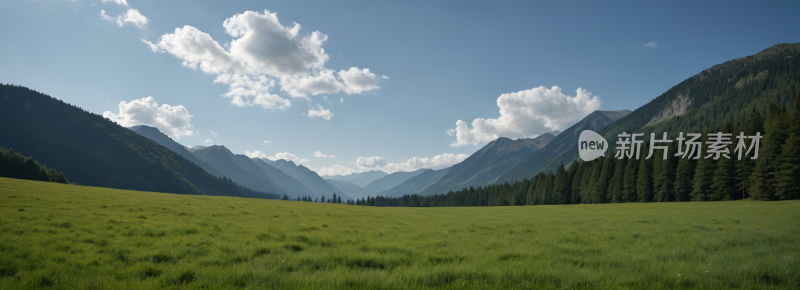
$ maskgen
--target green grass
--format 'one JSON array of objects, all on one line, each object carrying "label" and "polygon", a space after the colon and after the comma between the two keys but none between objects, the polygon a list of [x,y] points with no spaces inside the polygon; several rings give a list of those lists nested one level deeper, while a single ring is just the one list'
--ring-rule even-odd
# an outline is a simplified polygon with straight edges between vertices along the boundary
[{"label": "green grass", "polygon": [[800,273],[800,201],[774,202],[710,202],[454,208],[381,208],[286,201],[151,193],[0,178],[0,289],[60,288],[97,289],[207,288],[212,289],[376,288],[385,289],[442,288],[475,289],[710,289],[729,288],[752,289],[799,289]]}]

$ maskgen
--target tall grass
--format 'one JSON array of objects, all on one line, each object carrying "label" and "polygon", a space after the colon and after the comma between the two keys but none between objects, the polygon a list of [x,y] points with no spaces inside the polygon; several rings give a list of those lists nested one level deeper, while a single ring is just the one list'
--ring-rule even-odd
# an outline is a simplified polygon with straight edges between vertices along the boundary
[{"label": "tall grass", "polygon": [[109,189],[0,178],[0,289],[61,288],[102,289],[202,288],[217,289],[263,288],[290,289],[367,288],[394,289],[436,288],[499,289],[797,289],[800,285],[800,201],[772,202],[710,202],[454,208],[383,208],[286,201],[167,194]]}]

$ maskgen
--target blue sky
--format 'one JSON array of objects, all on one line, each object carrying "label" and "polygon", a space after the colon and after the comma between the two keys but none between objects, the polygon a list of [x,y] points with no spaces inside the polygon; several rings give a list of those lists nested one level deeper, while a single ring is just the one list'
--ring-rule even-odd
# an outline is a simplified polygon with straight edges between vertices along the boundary
[{"label": "blue sky", "polygon": [[800,4],[795,1],[620,2],[580,1],[513,2],[421,1],[370,2],[366,1],[183,1],[93,0],[55,1],[1,1],[0,6],[0,37],[5,40],[0,49],[0,82],[26,86],[128,125],[142,123],[157,126],[186,146],[220,144],[238,154],[294,160],[325,175],[377,169],[392,171],[445,167],[459,161],[498,136],[515,138],[532,137],[554,129],[564,129],[593,110],[636,109],[683,80],[715,64],[756,53],[774,44],[800,42],[796,17]]}]

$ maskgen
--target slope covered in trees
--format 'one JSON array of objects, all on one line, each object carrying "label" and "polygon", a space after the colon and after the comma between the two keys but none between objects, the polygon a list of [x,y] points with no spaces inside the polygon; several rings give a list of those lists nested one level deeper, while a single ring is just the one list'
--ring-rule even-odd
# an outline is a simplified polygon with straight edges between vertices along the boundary
[{"label": "slope covered in trees", "polygon": [[14,151],[13,148],[8,150],[1,146],[0,147],[0,177],[7,177],[11,178],[63,183],[65,184],[69,183],[66,177],[63,173],[42,165],[31,157],[24,156]]},{"label": "slope covered in trees", "polygon": [[560,159],[565,152],[569,150],[574,150],[577,152],[575,145],[582,130],[589,130],[598,131],[615,121],[629,114],[630,110],[608,111],[600,111],[598,110],[584,117],[581,121],[558,134],[554,139],[541,149],[531,154],[511,168],[508,169],[490,183],[500,184],[506,182],[512,182],[533,176],[550,163]]},{"label": "slope covered in trees", "polygon": [[[612,143],[612,148],[618,134],[625,132],[640,132],[648,136],[652,133],[702,132],[709,128],[720,128],[726,123],[741,123],[756,109],[763,113],[769,113],[770,103],[782,108],[789,105],[800,90],[800,43],[793,44],[777,44],[757,54],[728,61],[705,70],[685,80],[630,114],[605,127],[599,133]],[[566,165],[578,159],[576,143],[564,155],[552,160],[543,168],[541,172],[553,172],[562,164]],[[689,104],[684,113],[674,112],[677,104]]]},{"label": "slope covered in trees", "polygon": [[273,194],[253,191],[239,186],[228,179],[215,177],[183,157],[151,140],[98,115],[24,87],[9,85],[0,85],[0,134],[0,145],[17,150],[21,154],[31,156],[43,165],[61,170],[75,184],[135,190],[187,194],[220,195],[261,198],[279,198]]},{"label": "slope covered in trees", "polygon": [[[487,206],[629,202],[719,201],[743,199],[764,200],[787,200],[800,198],[800,93],[791,106],[780,107],[771,102],[763,113],[753,108],[745,122],[737,124],[725,123],[720,127],[698,132],[703,135],[700,157],[695,159],[690,155],[675,155],[681,151],[686,152],[689,147],[677,148],[677,136],[667,136],[673,142],[667,145],[667,159],[663,158],[663,149],[654,148],[652,157],[648,158],[650,150],[649,137],[643,142],[639,158],[617,158],[615,153],[587,162],[573,162],[568,170],[562,165],[553,173],[539,173],[532,178],[514,182],[475,188],[471,187],[459,191],[430,196],[411,195],[395,198],[381,196],[374,198],[356,200],[357,205],[384,206]],[[731,143],[719,148],[729,156],[713,159],[715,154],[707,149],[707,145],[715,142],[708,137],[719,132],[731,134]],[[751,139],[747,139],[745,148],[737,150],[738,138],[734,137],[741,133],[747,136],[763,136],[759,142],[760,149],[756,150]],[[656,140],[663,140],[662,136],[656,136]]]}]

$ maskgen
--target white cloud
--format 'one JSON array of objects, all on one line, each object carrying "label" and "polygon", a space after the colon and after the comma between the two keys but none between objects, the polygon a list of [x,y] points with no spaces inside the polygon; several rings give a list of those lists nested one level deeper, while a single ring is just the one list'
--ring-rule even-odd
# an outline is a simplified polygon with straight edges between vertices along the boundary
[{"label": "white cloud", "polygon": [[343,98],[340,97],[340,102],[343,102]]},{"label": "white cloud", "polygon": [[209,131],[215,136],[215,139],[217,137],[217,133],[213,131]]},{"label": "white cloud", "polygon": [[401,171],[405,171],[409,172],[424,168],[435,169],[439,169],[449,167],[462,161],[470,156],[466,154],[460,154],[444,153],[446,154],[437,155],[431,158],[425,157],[421,158],[417,157],[412,158],[403,163],[391,163],[387,164],[380,169],[388,173],[391,173]]},{"label": "white cloud", "polygon": [[462,161],[470,156],[466,154],[458,154],[446,153],[429,158],[427,157],[413,157],[402,163],[387,163],[382,157],[359,157],[356,162],[356,165],[363,170],[381,170],[388,173],[392,173],[402,171],[409,172],[424,168],[433,169],[439,169],[449,167]]},{"label": "white cloud", "polygon": [[647,48],[653,49],[657,47],[659,45],[655,42],[650,42],[646,44],[645,43],[644,47],[649,47]]},{"label": "white cloud", "polygon": [[330,120],[334,115],[330,110],[326,109],[324,109],[321,105],[317,104],[319,110],[309,109],[307,115],[309,118],[320,117],[326,120]]},{"label": "white cloud", "polygon": [[262,141],[262,143],[267,144],[269,144],[273,142],[271,141]]},{"label": "white cloud", "polygon": [[224,48],[208,34],[188,25],[161,36],[157,44],[143,40],[154,52],[165,51],[182,60],[184,65],[193,69],[199,69],[208,74],[216,75],[216,82],[230,85],[229,91],[224,96],[232,99],[231,103],[241,106],[249,106],[260,105],[266,109],[285,109],[291,106],[290,101],[270,92],[275,85],[275,79],[280,81],[281,90],[287,92],[290,96],[307,99],[311,96],[326,93],[336,93],[343,90],[349,93],[357,93],[377,89],[377,76],[365,69],[352,68],[348,71],[341,71],[338,78],[333,70],[324,68],[324,64],[330,59],[322,47],[327,40],[328,36],[318,31],[301,35],[301,24],[295,23],[291,26],[283,26],[279,21],[276,13],[266,10],[262,13],[249,11],[232,16],[223,22],[223,28],[234,39]]},{"label": "white cloud", "polygon": [[572,125],[592,112],[601,108],[600,98],[581,88],[576,89],[576,97],[571,97],[562,93],[561,88],[554,86],[549,89],[541,86],[528,90],[501,95],[497,100],[497,104],[500,109],[500,117],[496,119],[487,119],[479,118],[472,121],[472,129],[465,121],[457,120],[455,129],[446,130],[446,134],[451,136],[455,135],[457,140],[449,146],[456,147],[470,144],[475,145],[492,141],[499,137],[518,138],[530,138],[554,130],[562,130]]},{"label": "white cloud", "polygon": [[386,165],[386,161],[383,158],[376,156],[372,157],[359,157],[356,162],[357,166],[363,168],[375,168],[382,167]]},{"label": "white cloud", "polygon": [[207,143],[211,143],[214,141],[208,138],[202,142]]},{"label": "white cloud", "polygon": [[268,156],[262,152],[257,150],[255,150],[255,151],[251,153],[251,152],[247,151],[246,150],[245,155],[250,158],[268,158]]},{"label": "white cloud", "polygon": [[343,89],[345,89],[345,85],[339,82],[334,75],[332,70],[322,70],[322,71],[312,76],[299,77],[295,76],[285,76],[281,78],[281,90],[288,92],[293,97],[297,97],[309,100],[309,95],[328,94],[337,93]]},{"label": "white cloud", "polygon": [[[101,10],[101,19],[116,23],[119,27],[123,27],[125,23],[129,23],[135,25],[141,29],[145,29],[147,24],[150,21],[136,9],[130,8],[124,13],[113,18],[108,15],[104,10]],[[148,45],[153,44],[145,41]],[[153,48],[151,45],[150,47],[152,50]]]},{"label": "white cloud", "polygon": [[323,167],[317,170],[313,169],[311,169],[315,171],[320,175],[326,175],[330,176],[335,175],[348,175],[353,173],[357,171],[347,167],[345,167],[337,164],[329,167]]},{"label": "white cloud", "polygon": [[122,6],[129,6],[126,0],[103,0],[100,2],[104,3],[108,2],[112,2]]},{"label": "white cloud", "polygon": [[335,158],[335,156],[331,155],[327,155],[322,153],[319,151],[315,151],[314,154],[315,157],[320,158]]},{"label": "white cloud", "polygon": [[305,158],[303,158],[299,160],[299,163],[305,163],[310,162],[310,160]]},{"label": "white cloud", "polygon": [[293,161],[297,159],[298,159],[295,155],[287,152],[282,152],[278,153],[274,156],[268,156],[264,158],[266,158],[274,161],[282,159],[289,161]]},{"label": "white cloud", "polygon": [[191,136],[196,133],[191,131],[192,127],[189,120],[193,117],[185,107],[181,105],[175,106],[164,104],[159,107],[154,98],[150,97],[134,100],[129,103],[123,101],[118,105],[119,113],[115,114],[109,111],[104,112],[103,116],[125,127],[140,125],[146,125],[158,128],[159,130],[172,138],[177,140],[184,136]]},{"label": "white cloud", "polygon": [[[365,91],[369,91],[380,88],[377,84],[379,77],[373,73],[372,74],[368,68],[360,69],[356,67],[352,67],[348,70],[342,70],[338,73],[346,86],[345,92],[349,94],[359,94]],[[388,79],[388,77],[382,76],[380,77]]]},{"label": "white cloud", "polygon": [[105,11],[106,10],[101,10],[100,17],[101,15],[101,19],[108,21],[114,22],[115,21],[114,18],[110,17]]},{"label": "white cloud", "polygon": [[[161,49],[155,44],[143,38],[140,38],[140,40],[146,44],[154,53],[161,52]],[[104,11],[101,11],[101,17],[102,15]]]}]

